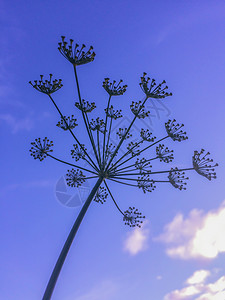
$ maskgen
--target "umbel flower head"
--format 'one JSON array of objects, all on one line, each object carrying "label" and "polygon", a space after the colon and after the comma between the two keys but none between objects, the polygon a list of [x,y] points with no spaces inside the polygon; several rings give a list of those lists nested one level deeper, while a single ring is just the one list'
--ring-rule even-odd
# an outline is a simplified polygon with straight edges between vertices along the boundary
[{"label": "umbel flower head", "polygon": [[213,177],[215,180],[216,176],[215,169],[213,169],[219,165],[217,163],[213,165],[210,163],[213,163],[213,159],[210,159],[208,156],[211,154],[208,152],[204,155],[205,150],[203,149],[202,148],[200,152],[196,151],[194,151],[194,154],[192,160],[194,169],[195,169],[197,173],[205,177],[209,180],[211,180]]},{"label": "umbel flower head", "polygon": [[140,86],[148,98],[162,99],[168,96],[172,96],[172,93],[169,93],[165,91],[168,89],[168,86],[165,86],[166,81],[164,79],[163,82],[157,85],[155,81],[155,79],[150,80],[150,78],[145,76],[148,74],[144,72],[142,78],[141,76],[141,81]]},{"label": "umbel flower head", "polygon": [[161,162],[162,161],[167,163],[172,162],[173,158],[174,158],[173,155],[173,150],[169,150],[167,146],[166,148],[163,144],[158,144],[160,145],[156,147],[156,154],[158,158],[159,158]]},{"label": "umbel flower head", "polygon": [[165,127],[169,137],[170,137],[175,141],[182,141],[188,139],[187,135],[186,137],[186,132],[184,132],[181,128],[185,125],[183,124],[176,123],[176,122],[175,118],[174,120],[167,120],[169,121],[165,123]]},{"label": "umbel flower head", "polygon": [[96,193],[94,200],[95,202],[103,204],[105,201],[106,203],[106,200],[108,195],[107,190],[103,187],[100,186]]},{"label": "umbel flower head", "polygon": [[44,93],[45,94],[49,95],[55,92],[60,89],[63,85],[62,86],[62,81],[61,79],[57,80],[58,79],[52,80],[52,74],[48,74],[50,75],[50,79],[48,80],[44,80],[43,82],[43,75],[40,75],[40,78],[42,78],[38,81],[36,80],[35,79],[33,84],[30,80],[29,82],[34,88],[40,92]]},{"label": "umbel flower head", "polygon": [[143,190],[144,193],[148,192],[152,192],[156,187],[153,180],[150,180],[149,175],[147,175],[145,174],[140,177],[138,177],[137,183],[139,188]]},{"label": "umbel flower head", "polygon": [[115,120],[122,117],[121,111],[123,110],[114,110],[112,104],[110,107],[105,109],[105,112],[108,117]]},{"label": "umbel flower head", "polygon": [[144,106],[142,105],[142,101],[136,102],[132,101],[132,104],[130,106],[131,110],[135,116],[139,118],[139,119],[143,119],[149,115],[150,111],[146,111]]},{"label": "umbel flower head", "polygon": [[185,184],[186,186],[186,183],[187,185],[186,180],[190,179],[187,177],[185,177],[185,172],[182,172],[178,171],[178,168],[173,169],[172,167],[171,169],[168,176],[169,181],[174,187],[179,189],[182,190],[186,190]]},{"label": "umbel flower head", "polygon": [[75,149],[71,150],[72,159],[73,157],[77,162],[80,159],[84,159],[85,157],[85,151],[87,150],[83,144],[80,145],[83,147],[81,147],[77,144],[72,145],[75,147],[73,148]]},{"label": "umbel flower head", "polygon": [[141,138],[145,141],[151,142],[155,142],[153,141],[157,138],[156,137],[152,137],[152,132],[149,131],[149,129],[144,130],[143,127],[140,132],[140,134]]},{"label": "umbel flower head", "polygon": [[90,129],[94,131],[96,130],[101,132],[104,133],[105,129],[105,124],[103,119],[100,119],[98,116],[98,119],[97,117],[95,121],[93,118],[90,122]]},{"label": "umbel flower head", "polygon": [[140,146],[139,143],[135,142],[130,142],[127,147],[127,148],[132,155],[132,156],[137,155],[139,155],[140,149],[139,150]]},{"label": "umbel flower head", "polygon": [[65,36],[64,36],[61,37],[62,41],[57,44],[59,45],[58,49],[63,56],[70,62],[75,66],[76,66],[88,63],[94,60],[95,56],[95,53],[92,51],[94,47],[90,46],[89,50],[85,51],[83,50],[87,47],[83,44],[80,48],[78,44],[75,44],[75,46],[73,46],[73,38],[72,40],[71,38],[69,43],[65,41]]},{"label": "umbel flower head", "polygon": [[66,175],[66,177],[67,185],[73,187],[78,187],[82,185],[85,181],[85,177],[86,177],[83,173],[83,172],[77,169],[78,170],[72,169],[67,171],[69,172]]},{"label": "umbel flower head", "polygon": [[32,147],[31,147],[30,151],[30,155],[34,157],[34,159],[39,159],[41,162],[47,155],[47,153],[51,152],[54,150],[50,149],[53,145],[53,141],[51,141],[46,137],[42,140],[42,142],[40,138],[35,139],[35,142],[31,142]]},{"label": "umbel flower head", "polygon": [[117,85],[115,80],[111,83],[108,81],[110,80],[109,78],[105,78],[104,82],[103,83],[103,87],[107,92],[110,96],[114,96],[123,95],[125,92],[127,88],[127,85],[122,85],[124,86],[119,85],[124,81],[122,80],[121,79]]},{"label": "umbel flower head", "polygon": [[80,110],[86,113],[88,113],[95,109],[96,107],[95,103],[93,102],[89,103],[89,102],[83,99],[81,101],[81,105],[79,102],[75,102],[75,106]]},{"label": "umbel flower head", "polygon": [[68,117],[64,116],[63,119],[61,116],[61,121],[60,121],[55,125],[63,129],[64,130],[73,129],[77,126],[79,125],[75,122],[78,120],[74,118],[74,115],[70,116],[72,117]]},{"label": "umbel flower head", "polygon": [[144,220],[145,216],[142,216],[142,213],[138,211],[139,210],[134,207],[129,207],[129,209],[125,211],[124,210],[124,215],[123,219],[125,223],[125,225],[127,225],[131,227],[136,227],[136,226],[140,228],[142,223],[143,223],[143,218]]},{"label": "umbel flower head", "polygon": [[[112,81],[108,78],[104,78],[103,87],[109,96],[105,111],[104,120],[97,116],[91,119],[88,114],[92,113],[96,107],[95,102],[90,102],[81,98],[80,88],[76,66],[89,63],[94,60],[95,56],[92,45],[87,51],[85,45],[74,44],[71,38],[68,43],[62,35],[62,40],[59,44],[58,48],[60,52],[74,67],[75,79],[78,95],[78,99],[75,105],[79,113],[83,119],[87,135],[89,139],[91,149],[84,146],[77,135],[77,130],[72,130],[78,125],[74,115],[67,117],[62,114],[51,94],[63,87],[61,80],[52,80],[52,73],[49,80],[43,80],[42,74],[39,81],[29,82],[37,90],[48,95],[62,118],[56,125],[69,133],[75,141],[71,153],[72,158],[74,159],[72,163],[64,161],[51,155],[53,143],[46,138],[42,140],[37,138],[32,144],[31,154],[34,158],[42,160],[47,156],[71,166],[75,168],[67,171],[66,178],[67,184],[72,187],[78,187],[87,180],[92,179],[98,179],[94,189],[93,198],[96,202],[104,203],[108,193],[118,209],[123,215],[125,223],[131,226],[140,226],[141,215],[136,209],[131,207],[123,213],[116,202],[107,184],[108,181],[134,187],[141,189],[144,193],[151,192],[155,189],[155,183],[169,183],[179,190],[185,189],[187,177],[186,178],[183,171],[194,169],[201,175],[209,179],[216,178],[214,167],[218,164],[212,165],[212,160],[208,158],[209,153],[203,154],[204,150],[194,152],[193,161],[193,168],[181,169],[174,169],[159,171],[152,170],[151,162],[156,159],[168,163],[173,160],[173,150],[170,150],[159,142],[169,137],[174,141],[182,141],[187,139],[186,132],[183,131],[183,124],[179,124],[174,120],[169,120],[165,125],[167,135],[156,140],[149,129],[141,129],[138,136],[133,138],[131,133],[134,128],[134,123],[139,119],[143,119],[148,117],[150,113],[145,106],[148,98],[159,99],[163,99],[173,94],[168,92],[168,88],[165,81],[158,84],[144,73],[141,79],[140,86],[145,94],[143,101],[133,101],[130,106],[132,118],[126,128],[121,125],[122,128],[115,126],[115,120],[122,117],[120,109],[115,109],[112,104],[112,96],[124,95],[128,85],[123,85],[122,80],[118,81]],[[156,144],[156,154],[152,156],[148,152],[148,159],[141,156],[148,149],[151,151]],[[157,180],[153,177],[159,175],[167,177],[162,180]],[[76,165],[78,161],[83,161],[83,166]],[[84,171],[92,174],[89,177],[83,174]],[[83,138],[83,131],[81,131],[81,138]],[[104,183],[106,188],[100,187]],[[113,136],[116,132],[116,140]],[[126,141],[130,138],[129,142]]]},{"label": "umbel flower head", "polygon": [[107,163],[108,158],[112,156],[113,155],[115,150],[115,147],[111,142],[106,149],[105,154],[105,160]]},{"label": "umbel flower head", "polygon": [[151,163],[144,158],[140,159],[138,158],[135,163],[135,167],[138,171],[139,169],[140,174],[145,172],[149,172],[147,173],[151,172],[151,167],[152,169]]},{"label": "umbel flower head", "polygon": [[117,132],[116,133],[120,139],[124,138],[124,136],[126,140],[127,139],[133,136],[132,135],[130,132],[127,132],[127,128],[119,128]]}]

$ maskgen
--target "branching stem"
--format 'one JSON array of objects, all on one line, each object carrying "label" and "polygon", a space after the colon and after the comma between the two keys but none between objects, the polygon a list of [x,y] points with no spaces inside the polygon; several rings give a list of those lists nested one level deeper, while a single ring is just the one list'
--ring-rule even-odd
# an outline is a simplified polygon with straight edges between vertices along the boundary
[{"label": "branching stem", "polygon": [[[80,91],[78,79],[76,68],[76,66],[74,66],[74,71],[75,77],[77,88],[79,100],[82,114],[85,125],[89,138],[90,141],[92,145],[94,151],[95,153],[95,146],[93,141],[93,137],[88,123],[87,122],[86,117],[85,119],[85,114],[82,108],[82,103]],[[99,168],[100,166],[99,162],[96,155],[97,162],[98,160]]]},{"label": "branching stem", "polygon": [[88,164],[98,172],[98,168],[91,158],[88,154],[84,147],[79,141],[76,137],[73,132],[69,127],[67,122],[60,110],[51,96],[52,95],[48,95],[59,113],[61,117],[65,123],[68,129],[75,140],[79,145],[84,152],[87,157],[88,157],[90,161],[87,160]]},{"label": "branching stem", "polygon": [[119,150],[122,144],[130,130],[136,119],[138,114],[144,106],[145,102],[147,101],[148,97],[146,96],[141,106],[140,107],[138,112],[133,119],[127,130],[125,134],[121,139],[117,147],[116,146],[116,151],[115,149],[114,153],[111,158],[106,168],[107,169],[108,169],[113,159]]},{"label": "branching stem", "polygon": [[105,162],[105,150],[106,134],[107,130],[108,116],[108,111],[111,99],[111,95],[109,95],[109,97],[107,107],[105,121],[105,128],[104,132],[103,147],[103,154],[102,156],[103,166]]},{"label": "branching stem", "polygon": [[[162,138],[159,140],[155,142],[141,150],[136,154],[135,154],[127,159],[127,160],[124,161],[118,165],[117,164],[117,168],[130,160],[139,155],[143,152],[150,148],[151,147],[155,145],[165,139],[169,137],[170,136],[165,136],[167,137]],[[115,167],[116,163],[115,164],[113,167]]]},{"label": "branching stem", "polygon": [[87,169],[74,164],[70,163],[67,162],[57,158],[47,153],[46,152],[47,156],[48,156],[62,163],[75,167],[88,172],[92,173],[96,175],[99,175],[95,172]]},{"label": "branching stem", "polygon": [[125,216],[121,209],[119,207],[112,194],[105,180],[104,179],[104,183],[113,201],[118,210],[121,214]]}]

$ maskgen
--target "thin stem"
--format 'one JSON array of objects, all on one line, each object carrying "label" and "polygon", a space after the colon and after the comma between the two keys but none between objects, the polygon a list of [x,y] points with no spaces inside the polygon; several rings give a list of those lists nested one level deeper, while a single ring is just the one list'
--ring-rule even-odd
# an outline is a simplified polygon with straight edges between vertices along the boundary
[{"label": "thin stem", "polygon": [[[94,140],[91,129],[90,132],[90,134],[92,147],[95,154],[95,156],[99,166],[100,166],[100,162],[99,161],[97,152]],[[88,116],[86,112],[85,113],[85,114],[89,128],[90,128],[90,124]]]},{"label": "thin stem", "polygon": [[84,147],[83,146],[76,137],[73,132],[69,127],[66,120],[60,110],[51,96],[52,95],[48,95],[59,113],[61,117],[65,123],[68,129],[75,140],[79,145],[87,156],[91,162],[87,161],[89,165],[93,166],[91,167],[94,168],[98,173],[98,169],[96,165],[88,154]]},{"label": "thin stem", "polygon": [[138,187],[138,185],[131,184],[119,181],[120,180],[114,180],[116,179],[109,178],[109,180],[122,184],[135,187]]},{"label": "thin stem", "polygon": [[[77,87],[78,95],[79,100],[82,114],[85,125],[89,138],[90,141],[92,145],[93,149],[94,150],[93,139],[92,133],[90,132],[90,128],[87,123],[87,121],[85,117],[85,115],[82,108],[82,103],[80,91],[78,79],[76,68],[75,64],[74,67],[74,71],[76,83]],[[99,162],[97,158],[96,156],[96,158],[98,162],[99,165]],[[100,168],[100,165],[99,166]]]},{"label": "thin stem", "polygon": [[97,175],[95,176],[86,177],[83,179],[87,180],[85,179],[91,179],[100,177]]},{"label": "thin stem", "polygon": [[43,297],[42,300],[50,300],[55,286],[61,270],[68,253],[71,245],[78,230],[80,225],[95,194],[101,184],[103,180],[101,177],[100,177],[93,188],[82,208],[73,226],[65,243],[59,257],[52,273],[46,289]]},{"label": "thin stem", "polygon": [[136,116],[135,114],[135,116],[128,128],[125,134],[120,141],[109,162],[106,168],[108,170],[109,167],[113,159],[117,153],[126,137],[130,130],[137,117],[138,114],[144,106],[145,102],[147,101],[148,97],[146,96],[141,106],[140,107],[138,112]]},{"label": "thin stem", "polygon": [[[117,176],[113,176],[112,178],[111,176],[111,180],[113,178],[114,180],[114,178],[123,180],[136,181],[141,181],[152,182],[155,180],[148,180],[139,178],[141,179],[136,178],[138,179],[130,178],[126,178]],[[139,173],[138,175],[140,175]]]},{"label": "thin stem", "polygon": [[168,135],[166,136],[163,138],[162,138],[159,140],[150,145],[145,148],[141,150],[140,151],[138,154],[138,155],[145,151],[151,147],[164,140],[168,138],[170,136]]},{"label": "thin stem", "polygon": [[[138,176],[143,175],[149,175],[160,174],[172,172],[185,171],[187,171],[194,170],[193,166],[192,168],[176,169],[163,171],[153,172],[147,172],[143,174],[138,173],[124,174],[118,174],[121,176],[131,176],[140,175]],[[117,177],[116,175],[113,176],[113,174],[111,177]]]},{"label": "thin stem", "polygon": [[97,143],[99,157],[100,167],[101,170],[101,158],[100,145],[99,132],[99,130],[97,130]]},{"label": "thin stem", "polygon": [[107,130],[108,114],[109,105],[110,105],[111,96],[110,94],[108,101],[106,113],[105,124],[104,138],[103,143],[103,154],[102,158],[103,164],[104,166],[104,160],[105,150],[106,134]]},{"label": "thin stem", "polygon": [[104,167],[107,161],[107,157],[108,159],[107,154],[107,153],[109,145],[110,138],[112,125],[112,119],[111,117],[110,123],[108,135],[107,139],[107,143],[105,151],[104,163]]},{"label": "thin stem", "polygon": [[[137,171],[136,167],[135,169],[124,170],[123,173],[125,173],[133,171]],[[119,170],[116,172],[117,175],[122,174]]]},{"label": "thin stem", "polygon": [[113,196],[105,180],[104,179],[104,183],[113,201],[115,205],[121,214],[125,216],[121,209],[120,209]]},{"label": "thin stem", "polygon": [[154,184],[155,182],[160,183],[168,183],[169,182],[170,184],[170,181],[166,181],[165,179],[165,181],[161,180],[153,180]]},{"label": "thin stem", "polygon": [[[130,149],[121,157],[120,157],[114,165],[115,167],[117,165],[119,161],[120,161],[130,153],[131,153],[133,149],[142,143],[143,143],[144,140],[142,140],[139,142]],[[139,153],[138,151],[138,153],[137,156]]]},{"label": "thin stem", "polygon": [[[135,157],[139,155],[143,152],[145,151],[156,144],[169,137],[170,136],[165,136],[167,137],[162,138],[159,140],[148,146],[141,150],[136,154],[135,154],[131,157],[130,157],[126,160],[118,165],[117,167],[121,166],[122,165]],[[115,166],[114,164],[113,168]]]},{"label": "thin stem", "polygon": [[62,163],[75,167],[88,172],[92,173],[96,175],[97,175],[99,174],[95,172],[82,167],[78,166],[74,164],[70,163],[67,162],[57,158],[47,153],[46,152],[47,156],[48,156]]},{"label": "thin stem", "polygon": [[[121,172],[120,171],[134,166],[137,164],[133,164],[122,168],[118,170],[117,171],[117,172]],[[148,162],[156,159],[159,157],[154,157],[154,158],[146,160],[145,162]],[[118,167],[118,166],[117,165],[117,167]]]}]

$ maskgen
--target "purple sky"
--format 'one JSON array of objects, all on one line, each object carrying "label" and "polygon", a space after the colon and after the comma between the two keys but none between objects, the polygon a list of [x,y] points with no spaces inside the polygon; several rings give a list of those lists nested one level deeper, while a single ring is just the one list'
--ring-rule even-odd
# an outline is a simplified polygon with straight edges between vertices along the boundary
[{"label": "purple sky", "polygon": [[[0,133],[2,142],[1,153],[0,216],[1,238],[0,299],[7,300],[41,299],[50,275],[67,235],[81,207],[70,208],[61,204],[56,194],[56,185],[69,168],[48,158],[42,162],[36,161],[29,155],[30,144],[35,138],[47,136],[54,141],[54,156],[70,159],[70,152],[73,143],[70,136],[55,126],[60,119],[46,96],[37,92],[27,83],[31,80],[38,79],[39,75],[53,73],[56,78],[62,78],[64,86],[54,97],[64,114],[78,114],[74,104],[77,98],[72,67],[57,50],[61,34],[80,44],[93,45],[96,55],[94,62],[80,67],[78,71],[82,97],[96,103],[98,112],[102,116],[107,100],[107,95],[101,85],[105,76],[118,81],[121,77],[128,86],[127,93],[113,101],[116,108],[121,108],[128,119],[132,117],[129,107],[131,101],[137,101],[143,98],[143,93],[139,87],[140,77],[144,71],[159,82],[165,79],[173,96],[157,103],[159,111],[150,106],[151,116],[146,122],[158,138],[165,136],[164,123],[172,117],[185,124],[189,139],[180,143],[169,140],[165,143],[170,149],[174,149],[175,161],[169,166],[156,163],[153,168],[168,169],[175,166],[190,167],[193,151],[205,148],[220,166],[217,170],[217,179],[210,182],[193,171],[187,174],[190,178],[186,191],[180,191],[169,185],[158,185],[153,193],[145,194],[139,189],[110,184],[113,194],[123,210],[134,204],[142,211],[147,220],[141,230],[134,230],[124,225],[121,217],[109,197],[104,205],[92,204],[78,232],[60,276],[52,300],[121,300],[126,298],[130,300],[144,299],[157,300],[220,300],[225,299],[225,230],[224,151],[225,147],[224,130],[225,106],[224,102],[225,86],[225,4],[223,0],[175,1],[127,1],[89,1],[20,1],[2,0],[0,4],[1,28],[0,69]],[[80,126],[78,133],[84,143],[88,141]],[[90,181],[91,188],[95,181]],[[81,118],[76,116],[81,124]]]}]

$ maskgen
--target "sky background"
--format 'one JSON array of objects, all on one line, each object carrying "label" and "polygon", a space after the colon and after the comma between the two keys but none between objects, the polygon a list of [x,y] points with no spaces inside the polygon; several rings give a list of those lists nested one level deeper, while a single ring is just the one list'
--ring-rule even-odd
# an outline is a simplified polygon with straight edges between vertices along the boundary
[{"label": "sky background", "polygon": [[[79,113],[73,105],[77,98],[72,65],[56,50],[62,34],[80,44],[93,45],[96,55],[94,62],[80,67],[78,73],[83,98],[95,102],[101,117],[107,101],[107,95],[102,86],[103,78],[108,77],[116,80],[123,79],[128,86],[127,92],[119,98],[113,99],[115,107],[122,109],[128,120],[133,116],[128,107],[132,101],[143,99],[143,93],[139,87],[140,77],[144,71],[159,82],[165,79],[173,96],[159,102],[149,102],[151,114],[146,124],[158,138],[165,136],[164,123],[171,117],[185,124],[189,139],[180,143],[171,140],[165,141],[169,148],[174,150],[175,160],[169,166],[157,163],[152,168],[165,170],[175,166],[190,167],[193,151],[205,148],[220,166],[217,170],[218,178],[210,182],[193,171],[188,174],[190,178],[186,191],[179,191],[171,185],[157,185],[155,192],[144,194],[141,190],[109,183],[114,196],[123,210],[127,209],[130,205],[138,207],[147,218],[141,230],[125,227],[121,217],[109,197],[105,204],[92,203],[75,239],[58,280],[52,300],[121,300],[126,298],[132,300],[177,300],[181,299],[212,300],[225,300],[225,220],[224,157],[225,141],[224,137],[225,95],[225,3],[217,0],[123,1],[72,0],[58,1],[18,1],[4,0],[0,3],[1,31],[0,64],[0,133],[1,137],[0,230],[0,299],[7,300],[41,299],[48,280],[61,249],[80,208],[62,204],[56,194],[57,183],[67,171],[67,167],[48,158],[41,162],[33,159],[29,154],[30,143],[36,138],[46,136],[54,141],[54,155],[71,161],[70,152],[73,142],[70,136],[55,126],[60,118],[46,96],[36,91],[27,83],[31,80],[38,79],[39,75],[53,73],[56,78],[62,78],[64,87],[53,96],[62,112],[69,115]],[[76,130],[83,143],[88,142],[80,125]],[[90,181],[88,188],[94,185],[94,181]],[[137,127],[144,126],[140,121]],[[79,193],[71,190],[66,193]]]}]

